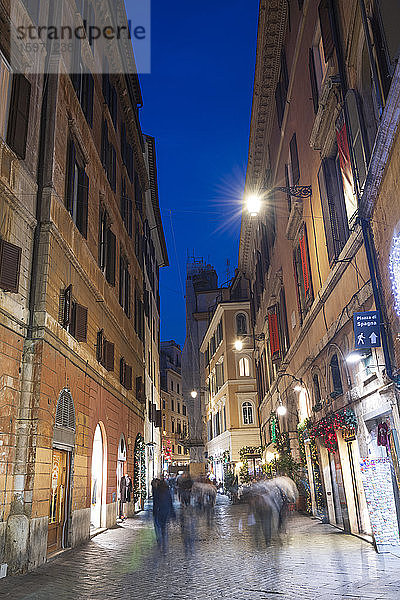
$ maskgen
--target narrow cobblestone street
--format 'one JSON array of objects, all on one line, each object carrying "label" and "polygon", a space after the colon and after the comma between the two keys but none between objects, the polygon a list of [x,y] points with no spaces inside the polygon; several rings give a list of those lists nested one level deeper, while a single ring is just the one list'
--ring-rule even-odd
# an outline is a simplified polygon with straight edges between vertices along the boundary
[{"label": "narrow cobblestone street", "polygon": [[150,511],[145,512],[120,527],[109,530],[93,538],[89,544],[60,556],[33,573],[4,580],[0,583],[0,598],[14,600],[64,600],[147,599],[158,598],[201,600],[231,599],[240,600],[270,599],[295,600],[311,599],[328,600],[394,600],[400,598],[400,559],[390,554],[378,555],[370,544],[355,537],[344,535],[332,527],[296,514],[289,522],[288,533],[284,540],[267,548],[257,548],[247,526],[247,509],[244,505],[232,506],[222,498],[217,505],[214,525],[210,532],[202,519],[197,525],[196,542],[193,554],[185,556],[178,521],[171,526],[169,553],[162,557],[155,546]]}]

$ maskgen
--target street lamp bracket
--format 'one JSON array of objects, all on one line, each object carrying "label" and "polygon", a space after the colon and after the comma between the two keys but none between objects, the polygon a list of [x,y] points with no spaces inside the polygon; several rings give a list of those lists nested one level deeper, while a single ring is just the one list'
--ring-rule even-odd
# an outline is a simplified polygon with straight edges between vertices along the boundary
[{"label": "street lamp bracket", "polygon": [[312,186],[302,186],[294,185],[296,186],[283,187],[279,186],[272,189],[271,192],[279,191],[283,192],[291,196],[299,198],[310,198],[312,195]]}]

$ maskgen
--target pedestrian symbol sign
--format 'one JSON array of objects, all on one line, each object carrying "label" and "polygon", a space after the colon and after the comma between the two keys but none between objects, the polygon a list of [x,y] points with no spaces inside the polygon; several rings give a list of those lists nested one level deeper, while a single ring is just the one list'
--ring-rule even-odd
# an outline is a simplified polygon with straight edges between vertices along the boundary
[{"label": "pedestrian symbol sign", "polygon": [[380,320],[378,311],[367,311],[365,312],[357,312],[353,314],[353,319],[355,342],[355,349],[363,349],[377,347],[381,347],[380,326]]}]

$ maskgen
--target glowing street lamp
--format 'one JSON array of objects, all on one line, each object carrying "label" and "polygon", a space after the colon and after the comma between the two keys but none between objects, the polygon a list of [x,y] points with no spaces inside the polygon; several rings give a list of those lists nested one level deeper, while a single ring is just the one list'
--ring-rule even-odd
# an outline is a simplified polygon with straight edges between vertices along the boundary
[{"label": "glowing street lamp", "polygon": [[194,400],[197,396],[198,395],[196,390],[192,390],[190,396],[191,394],[191,396]]},{"label": "glowing street lamp", "polygon": [[234,344],[234,346],[237,351],[241,351],[243,348],[243,341],[239,339],[237,339]]},{"label": "glowing street lamp", "polygon": [[346,356],[346,362],[349,364],[356,364],[360,362],[362,358],[361,354],[357,352],[352,352]]},{"label": "glowing street lamp", "polygon": [[246,207],[251,216],[256,216],[259,214],[261,207],[261,197],[255,194],[252,194],[246,197]]},{"label": "glowing street lamp", "polygon": [[280,416],[285,416],[287,412],[287,407],[282,404],[280,404],[277,408],[277,414]]}]

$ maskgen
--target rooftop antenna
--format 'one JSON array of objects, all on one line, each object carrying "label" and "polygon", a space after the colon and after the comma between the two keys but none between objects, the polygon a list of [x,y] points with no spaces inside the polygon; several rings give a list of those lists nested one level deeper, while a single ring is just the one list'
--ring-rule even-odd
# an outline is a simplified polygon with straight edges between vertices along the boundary
[{"label": "rooftop antenna", "polygon": [[228,257],[226,260],[226,281],[229,282],[230,278],[230,261]]}]

